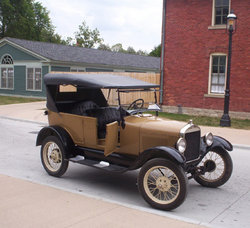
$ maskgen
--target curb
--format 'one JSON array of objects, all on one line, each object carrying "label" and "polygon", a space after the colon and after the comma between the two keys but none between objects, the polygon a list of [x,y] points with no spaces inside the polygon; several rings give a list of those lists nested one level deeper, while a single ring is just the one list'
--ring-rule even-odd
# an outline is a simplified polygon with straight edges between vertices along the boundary
[{"label": "curb", "polygon": [[249,150],[250,150],[250,145],[234,144],[233,143],[233,147],[238,149]]}]

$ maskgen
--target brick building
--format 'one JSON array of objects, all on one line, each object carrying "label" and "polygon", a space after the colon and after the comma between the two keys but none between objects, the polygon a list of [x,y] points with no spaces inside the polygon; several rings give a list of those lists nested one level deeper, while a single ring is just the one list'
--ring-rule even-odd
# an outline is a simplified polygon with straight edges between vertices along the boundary
[{"label": "brick building", "polygon": [[217,114],[220,116],[224,107],[224,95],[226,75],[228,48],[228,34],[226,28],[226,17],[232,8],[238,19],[236,33],[233,34],[231,74],[230,87],[230,115],[250,118],[250,0],[164,0],[163,29],[164,54],[163,57],[163,88],[164,90],[162,100],[165,110],[176,112],[208,114]]}]

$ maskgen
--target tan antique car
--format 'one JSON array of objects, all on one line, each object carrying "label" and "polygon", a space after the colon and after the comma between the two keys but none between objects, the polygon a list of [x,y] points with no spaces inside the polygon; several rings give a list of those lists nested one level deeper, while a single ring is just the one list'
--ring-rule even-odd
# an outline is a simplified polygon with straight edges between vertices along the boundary
[{"label": "tan antique car", "polygon": [[[44,76],[44,80],[47,91],[47,110],[49,126],[42,128],[38,135],[36,145],[41,145],[41,161],[48,174],[58,177],[62,176],[67,170],[69,161],[113,172],[123,172],[131,170],[140,169],[138,177],[138,189],[144,199],[153,207],[164,210],[171,210],[182,204],[186,197],[187,189],[187,180],[193,178],[201,185],[209,187],[218,187],[227,182],[231,175],[233,165],[228,151],[232,151],[233,147],[227,140],[209,133],[201,137],[201,132],[199,127],[190,122],[186,124],[179,122],[159,118],[156,92],[159,91],[159,86],[128,77],[105,74],[50,73]],[[146,104],[143,99],[138,98],[128,106],[123,106],[121,102],[121,93],[146,92],[155,93],[155,100],[153,104]],[[103,93],[104,89],[116,91],[117,95],[118,107],[109,106],[108,102]],[[157,115],[150,114],[153,110]]]}]

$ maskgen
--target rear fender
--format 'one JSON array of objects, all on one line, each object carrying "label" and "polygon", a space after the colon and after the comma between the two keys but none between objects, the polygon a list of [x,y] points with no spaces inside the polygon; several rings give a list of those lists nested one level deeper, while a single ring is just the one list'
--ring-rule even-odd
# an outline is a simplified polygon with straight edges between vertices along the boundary
[{"label": "rear fender", "polygon": [[54,136],[58,137],[58,138],[62,143],[68,153],[66,154],[69,154],[72,150],[74,145],[73,141],[68,132],[64,129],[58,126],[50,126],[42,128],[38,134],[36,142],[36,146],[40,146],[44,140],[46,138],[49,136]]}]

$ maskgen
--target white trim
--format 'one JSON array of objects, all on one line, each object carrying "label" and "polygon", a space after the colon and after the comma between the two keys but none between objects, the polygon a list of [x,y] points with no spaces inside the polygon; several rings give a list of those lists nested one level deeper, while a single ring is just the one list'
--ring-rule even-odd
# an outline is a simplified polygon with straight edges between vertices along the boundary
[{"label": "white trim", "polygon": [[45,57],[42,56],[36,53],[25,48],[21,46],[20,45],[8,40],[5,38],[3,38],[0,42],[0,44],[4,42],[5,42],[13,46],[18,49],[19,49],[28,54],[33,56],[34,57],[44,60],[49,62],[50,60]]},{"label": "white trim", "polygon": [[223,98],[226,96],[223,94],[218,94],[213,93],[209,94],[204,94],[204,97],[215,98]]},{"label": "white trim", "polygon": [[[15,87],[15,76],[14,65],[10,64],[0,64],[0,89],[3,90],[11,90],[13,91]],[[1,82],[2,80],[2,68],[12,68],[13,70],[13,87],[11,88],[2,88]]]},{"label": "white trim", "polygon": [[72,66],[70,67],[70,71],[73,70],[77,70],[74,72],[80,72],[78,71],[82,72],[86,72],[86,67],[85,67]]},{"label": "white trim", "polygon": [[227,54],[223,53],[211,53],[210,55],[209,66],[209,70],[208,85],[208,89],[207,98],[209,94],[210,95],[219,96],[224,96],[224,93],[211,93],[211,81],[212,65],[212,57],[215,56],[226,56],[225,74],[225,81],[224,90],[226,86],[227,74]]},{"label": "white trim", "polygon": [[[7,53],[6,53],[4,54],[3,54],[0,60],[0,89],[5,90],[11,90],[13,91],[15,87],[15,78],[14,63],[14,59],[11,54]],[[11,88],[2,88],[2,83],[1,85],[2,79],[2,68],[12,68],[13,70],[13,87]],[[12,59],[13,64],[2,64],[2,62],[3,58],[7,55],[10,56]],[[6,83],[8,84],[8,77],[7,75],[7,79]]]},{"label": "white trim", "polygon": [[[26,65],[26,82],[25,80],[26,86],[26,91],[39,92],[43,91],[42,90],[43,84],[42,86],[43,82],[42,71],[42,67],[27,67]],[[41,69],[41,89],[35,89],[35,69]],[[33,69],[33,89],[29,89],[27,88],[28,84],[27,82],[28,78],[27,79],[28,73],[28,68],[31,69],[29,68]]]},{"label": "white trim", "polygon": [[[211,26],[208,27],[208,29],[226,29],[226,25],[216,25],[215,22],[215,1],[217,0],[213,0],[212,5],[212,15],[211,22]],[[229,12],[230,14],[231,6],[231,0],[229,0]]]},{"label": "white trim", "polygon": [[[0,65],[14,65],[14,59],[11,54],[6,53],[4,54],[3,54],[0,60]],[[7,55],[10,56],[12,59],[13,64],[2,64],[2,62],[3,58]]]},{"label": "white trim", "polygon": [[19,60],[14,62],[16,63],[13,65],[18,66],[43,66],[43,62],[41,61],[23,61]]}]

